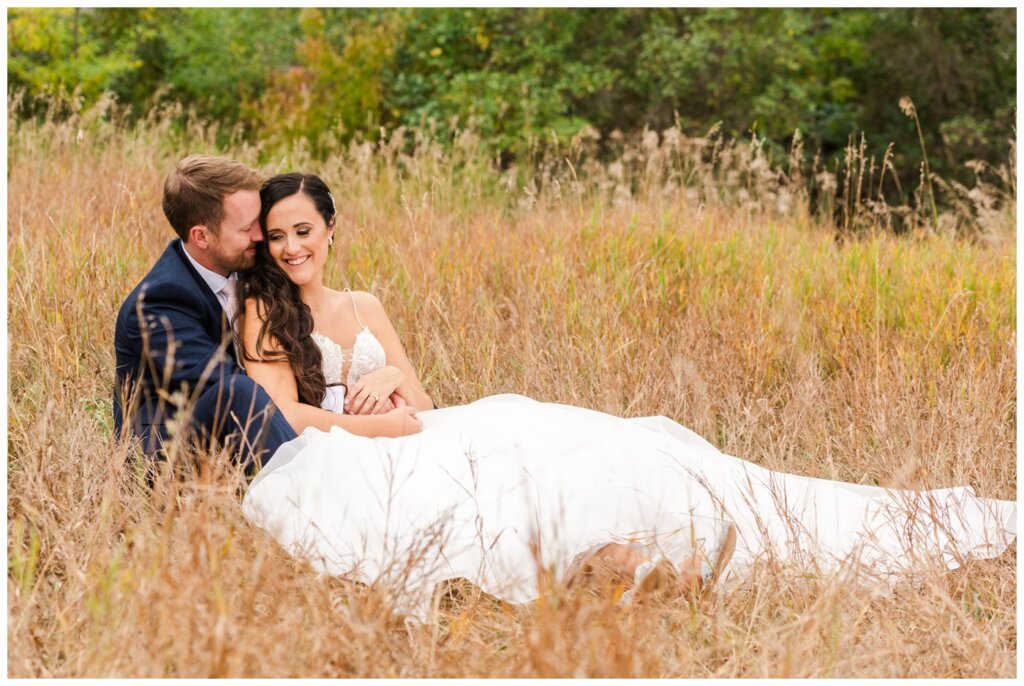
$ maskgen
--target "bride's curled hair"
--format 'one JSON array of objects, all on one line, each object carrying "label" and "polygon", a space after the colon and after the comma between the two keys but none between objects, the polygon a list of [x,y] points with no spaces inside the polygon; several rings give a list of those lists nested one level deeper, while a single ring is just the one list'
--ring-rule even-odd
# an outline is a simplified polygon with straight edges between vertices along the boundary
[{"label": "bride's curled hair", "polygon": [[240,304],[254,297],[263,320],[252,352],[242,344],[243,361],[287,361],[295,378],[300,402],[319,407],[326,393],[326,384],[322,369],[322,357],[319,348],[311,336],[315,327],[309,306],[301,301],[299,288],[275,262],[269,253],[267,242],[267,216],[271,208],[281,200],[301,192],[310,198],[328,226],[333,226],[336,212],[333,197],[325,183],[315,175],[289,173],[275,176],[267,180],[260,189],[261,209],[259,219],[264,239],[257,244],[255,264],[251,270],[239,274],[237,297]]}]

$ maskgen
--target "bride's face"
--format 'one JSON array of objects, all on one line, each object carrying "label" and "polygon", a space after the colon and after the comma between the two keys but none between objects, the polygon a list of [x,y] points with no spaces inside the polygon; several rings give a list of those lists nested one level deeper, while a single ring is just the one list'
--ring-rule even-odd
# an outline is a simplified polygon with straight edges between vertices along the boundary
[{"label": "bride's face", "polygon": [[299,286],[321,281],[328,253],[328,242],[334,231],[333,225],[328,227],[323,217],[317,210],[312,199],[301,191],[281,200],[272,207],[266,217],[266,240],[269,254],[291,280]]}]

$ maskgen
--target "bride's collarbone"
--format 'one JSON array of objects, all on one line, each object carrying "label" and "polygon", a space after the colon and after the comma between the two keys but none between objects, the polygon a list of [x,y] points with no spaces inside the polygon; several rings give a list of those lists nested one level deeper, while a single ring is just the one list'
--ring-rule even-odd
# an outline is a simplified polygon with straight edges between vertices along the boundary
[{"label": "bride's collarbone", "polygon": [[[328,296],[325,300],[324,306],[319,313],[313,312],[314,331],[329,339],[344,350],[349,350],[353,348],[360,334],[368,327],[363,324],[369,324],[367,317],[360,311],[358,317],[354,309],[352,300],[348,292],[326,289]],[[357,296],[361,292],[352,292]]]}]

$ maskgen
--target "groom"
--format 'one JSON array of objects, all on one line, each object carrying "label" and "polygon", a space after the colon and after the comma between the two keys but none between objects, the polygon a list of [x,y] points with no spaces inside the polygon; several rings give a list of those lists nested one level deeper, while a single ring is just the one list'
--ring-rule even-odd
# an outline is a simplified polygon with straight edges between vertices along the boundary
[{"label": "groom", "polygon": [[174,438],[232,445],[250,471],[273,455],[279,445],[297,436],[262,388],[246,376],[238,364],[230,323],[238,307],[234,294],[238,271],[250,268],[255,262],[256,242],[261,241],[259,188],[262,180],[258,172],[238,162],[220,157],[194,155],[181,160],[165,181],[162,208],[178,238],[171,241],[161,257],[121,305],[115,328],[116,374],[114,417],[116,436],[131,432],[141,439],[143,452],[152,460],[159,459],[167,443]]}]

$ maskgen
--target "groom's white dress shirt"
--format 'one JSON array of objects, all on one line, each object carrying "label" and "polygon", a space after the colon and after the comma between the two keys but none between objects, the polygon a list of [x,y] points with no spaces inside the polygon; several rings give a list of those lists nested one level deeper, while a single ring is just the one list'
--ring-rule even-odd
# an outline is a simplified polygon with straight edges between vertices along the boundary
[{"label": "groom's white dress shirt", "polygon": [[213,292],[222,306],[222,307],[230,323],[237,309],[236,291],[237,279],[237,273],[231,273],[227,278],[199,264],[189,253],[187,248],[184,253],[196,270]]}]

